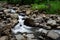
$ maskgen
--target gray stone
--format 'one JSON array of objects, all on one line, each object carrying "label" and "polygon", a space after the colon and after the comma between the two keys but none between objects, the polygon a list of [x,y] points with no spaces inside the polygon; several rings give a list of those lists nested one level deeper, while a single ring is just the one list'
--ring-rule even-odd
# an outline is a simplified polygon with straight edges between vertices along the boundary
[{"label": "gray stone", "polygon": [[49,24],[55,25],[56,23],[56,21],[51,19],[50,19],[46,22]]}]

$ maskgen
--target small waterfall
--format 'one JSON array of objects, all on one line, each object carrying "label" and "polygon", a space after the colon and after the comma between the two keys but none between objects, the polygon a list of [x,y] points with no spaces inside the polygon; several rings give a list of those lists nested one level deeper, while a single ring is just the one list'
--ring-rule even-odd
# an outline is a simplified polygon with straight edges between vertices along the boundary
[{"label": "small waterfall", "polygon": [[32,32],[31,29],[32,31],[31,27],[24,25],[24,20],[21,19],[25,18],[25,16],[18,15],[19,19],[18,21],[20,22],[15,26],[16,27],[12,29],[12,32],[16,34],[16,33],[21,32],[21,33],[26,32],[31,33]]},{"label": "small waterfall", "polygon": [[[19,19],[18,21],[20,22],[15,26],[16,27],[12,29],[12,32],[16,34],[19,32],[24,33],[24,32],[31,33],[37,30],[38,29],[38,30],[41,29],[41,28],[34,28],[24,25],[24,21],[26,21],[22,19],[27,17],[20,15],[18,15]],[[60,30],[53,30],[56,32],[60,33]],[[43,29],[44,28],[42,28],[42,29]]]}]

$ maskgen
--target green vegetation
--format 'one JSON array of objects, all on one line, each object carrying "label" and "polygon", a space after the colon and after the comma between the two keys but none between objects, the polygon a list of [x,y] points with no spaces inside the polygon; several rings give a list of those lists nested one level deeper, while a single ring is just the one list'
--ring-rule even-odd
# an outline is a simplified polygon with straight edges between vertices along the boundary
[{"label": "green vegetation", "polygon": [[52,14],[59,13],[60,15],[60,1],[56,2],[58,1],[50,1],[49,4],[45,3],[46,2],[38,4],[34,4],[32,5],[32,9],[34,10],[38,9],[36,10],[44,10],[42,9],[46,10],[47,13]]},{"label": "green vegetation", "polygon": [[60,12],[57,11],[60,10],[60,1],[56,2],[57,1],[52,2],[54,1],[50,1],[50,7],[48,11],[46,12],[54,14],[56,13],[60,13]]},{"label": "green vegetation", "polygon": [[38,10],[49,9],[47,8],[49,7],[44,4],[32,4],[32,10]]},{"label": "green vegetation", "polygon": [[52,12],[52,14],[56,13],[60,13],[60,0],[0,0],[1,1],[5,1],[9,3],[18,4],[23,4],[21,5],[26,4],[32,4],[32,8],[31,6],[32,10],[37,10],[35,9],[40,10],[46,10],[47,13],[51,14]]}]

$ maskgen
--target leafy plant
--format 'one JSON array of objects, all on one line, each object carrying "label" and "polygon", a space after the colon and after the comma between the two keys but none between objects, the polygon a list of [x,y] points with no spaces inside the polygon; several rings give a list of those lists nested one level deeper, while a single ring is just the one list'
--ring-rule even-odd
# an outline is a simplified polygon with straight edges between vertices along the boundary
[{"label": "leafy plant", "polygon": [[47,14],[48,13],[52,14],[50,13],[54,14],[59,12],[57,11],[60,10],[60,1],[56,2],[57,1],[52,2],[54,1],[50,1],[50,4],[51,6],[49,10],[47,10]]},{"label": "leafy plant", "polygon": [[41,5],[37,4],[33,4],[32,6],[32,10],[37,10],[35,9],[40,10],[47,9],[48,7],[44,4],[39,4]]}]

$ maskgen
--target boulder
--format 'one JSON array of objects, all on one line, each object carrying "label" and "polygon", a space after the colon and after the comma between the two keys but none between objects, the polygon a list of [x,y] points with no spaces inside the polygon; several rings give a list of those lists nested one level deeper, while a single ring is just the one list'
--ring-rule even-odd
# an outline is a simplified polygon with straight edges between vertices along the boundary
[{"label": "boulder", "polygon": [[56,25],[56,21],[51,19],[50,19],[46,22],[49,24]]},{"label": "boulder", "polygon": [[29,18],[26,18],[24,22],[24,26],[25,25],[29,26],[34,27],[35,23],[33,22],[35,21]]}]

